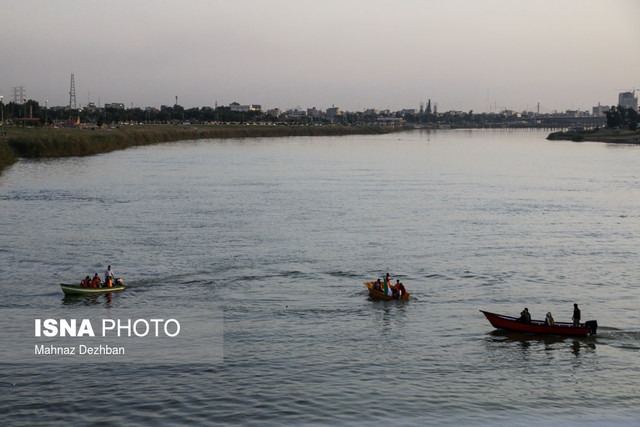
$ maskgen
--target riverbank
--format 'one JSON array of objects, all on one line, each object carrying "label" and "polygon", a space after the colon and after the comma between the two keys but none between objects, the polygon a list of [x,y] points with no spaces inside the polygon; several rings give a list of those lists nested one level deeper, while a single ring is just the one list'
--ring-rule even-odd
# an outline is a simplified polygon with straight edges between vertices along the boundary
[{"label": "riverbank", "polygon": [[555,132],[548,135],[547,140],[569,140],[578,142],[585,141],[626,144],[640,144],[640,130],[633,131],[627,130],[612,130],[595,128],[595,129],[590,130]]},{"label": "riverbank", "polygon": [[329,125],[317,126],[219,125],[178,126],[174,125],[128,125],[108,128],[40,128],[26,129],[5,126],[0,141],[0,172],[7,166],[13,164],[20,158],[41,158],[86,156],[114,151],[136,146],[183,140],[230,138],[281,137],[294,136],[320,136],[366,134],[383,134],[405,129],[401,128],[370,126],[333,126]]}]

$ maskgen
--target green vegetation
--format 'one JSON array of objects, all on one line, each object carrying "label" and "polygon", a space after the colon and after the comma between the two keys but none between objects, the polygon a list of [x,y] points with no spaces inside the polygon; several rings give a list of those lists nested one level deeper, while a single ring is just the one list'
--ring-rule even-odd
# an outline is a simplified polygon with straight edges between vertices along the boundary
[{"label": "green vegetation", "polygon": [[598,128],[590,130],[575,130],[563,132],[555,132],[548,135],[547,140],[569,140],[578,142],[583,141],[603,142],[614,143],[640,144],[640,130],[631,131],[629,130],[612,130]]},{"label": "green vegetation", "polygon": [[3,141],[5,140],[0,139],[0,172],[6,167],[16,162],[17,158],[14,153],[12,149]]},{"label": "green vegetation", "polygon": [[616,107],[615,106],[606,112],[606,118],[607,128],[596,128],[587,130],[579,129],[575,129],[567,131],[551,133],[546,139],[550,140],[592,141],[599,142],[635,144],[640,144],[640,130],[637,128],[640,121],[640,114],[634,109],[620,106]]},{"label": "green vegetation", "polygon": [[6,135],[0,140],[0,169],[15,162],[18,157],[29,158],[84,156],[124,149],[128,147],[146,145],[163,142],[200,139],[305,136],[320,136],[362,134],[383,134],[403,129],[373,126],[287,126],[241,125],[184,126],[168,125],[129,125],[109,128],[25,128],[4,126]]},{"label": "green vegetation", "polygon": [[331,118],[321,115],[315,117],[306,115],[289,117],[285,114],[277,117],[261,110],[243,111],[232,111],[231,107],[221,106],[217,107],[185,108],[179,105],[142,108],[135,107],[127,108],[121,104],[117,107],[112,104],[107,104],[103,109],[93,106],[77,109],[62,108],[58,107],[48,108],[44,107],[34,100],[29,100],[22,104],[11,102],[3,105],[4,120],[11,122],[17,122],[30,117],[36,118],[32,123],[43,125],[66,125],[78,122],[97,126],[127,124],[194,124],[217,123],[234,124],[255,123],[268,124],[276,122],[286,124],[324,124],[355,125],[374,121],[378,116],[368,116],[363,113],[356,113],[344,112],[337,116]]},{"label": "green vegetation", "polygon": [[606,114],[607,124],[607,128],[611,129],[622,128],[626,128],[633,131],[637,129],[640,121],[640,114],[634,108],[627,108],[620,106],[617,107],[613,106]]}]

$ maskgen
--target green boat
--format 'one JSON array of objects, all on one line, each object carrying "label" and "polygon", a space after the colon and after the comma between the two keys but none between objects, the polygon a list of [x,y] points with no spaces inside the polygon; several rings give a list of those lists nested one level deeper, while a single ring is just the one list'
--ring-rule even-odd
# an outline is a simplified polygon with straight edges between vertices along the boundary
[{"label": "green boat", "polygon": [[80,285],[67,284],[61,283],[60,285],[64,294],[68,295],[91,294],[105,293],[106,292],[121,291],[125,289],[121,279],[117,279],[115,285],[111,287],[100,287],[96,288],[88,287],[84,287]]}]

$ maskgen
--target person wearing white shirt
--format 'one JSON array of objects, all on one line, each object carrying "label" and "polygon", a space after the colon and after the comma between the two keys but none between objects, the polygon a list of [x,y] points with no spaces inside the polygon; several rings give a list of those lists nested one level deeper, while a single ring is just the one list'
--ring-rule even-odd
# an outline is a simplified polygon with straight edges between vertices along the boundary
[{"label": "person wearing white shirt", "polygon": [[107,269],[105,271],[105,286],[110,287],[112,287],[114,275],[110,265],[109,265]]}]

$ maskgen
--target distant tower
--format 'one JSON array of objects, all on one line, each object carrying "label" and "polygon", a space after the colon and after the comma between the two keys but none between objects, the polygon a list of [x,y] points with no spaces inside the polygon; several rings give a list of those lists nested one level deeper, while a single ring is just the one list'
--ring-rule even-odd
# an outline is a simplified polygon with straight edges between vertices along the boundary
[{"label": "distant tower", "polygon": [[430,114],[432,113],[431,106],[431,101],[429,98],[425,112],[425,114]]},{"label": "distant tower", "polygon": [[70,91],[69,93],[70,97],[69,108],[72,109],[77,109],[75,85],[74,76],[72,72],[71,76],[70,85]]},{"label": "distant tower", "polygon": [[13,102],[17,104],[23,104],[25,100],[25,91],[24,86],[20,86],[16,87],[13,87]]},{"label": "distant tower", "polygon": [[420,102],[420,107],[419,114],[422,115],[424,114],[424,103],[422,102]]}]

